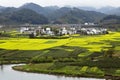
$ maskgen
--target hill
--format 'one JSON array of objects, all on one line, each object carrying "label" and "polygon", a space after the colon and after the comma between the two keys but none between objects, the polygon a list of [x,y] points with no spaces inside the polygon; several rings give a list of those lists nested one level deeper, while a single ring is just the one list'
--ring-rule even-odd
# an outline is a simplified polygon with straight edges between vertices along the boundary
[{"label": "hill", "polygon": [[120,24],[120,16],[113,15],[109,15],[105,17],[101,20],[102,23],[107,24]]},{"label": "hill", "polygon": [[22,24],[26,23],[37,24],[47,24],[48,22],[47,18],[44,17],[44,16],[37,13],[31,10],[27,9],[22,9],[18,10],[12,9],[12,10],[7,8],[8,10],[5,9],[1,14],[0,12],[0,23],[3,24]]},{"label": "hill", "polygon": [[87,22],[93,22],[95,23],[100,21],[100,19],[101,19],[105,16],[106,16],[105,14],[98,12],[92,11],[88,11],[82,10],[78,8],[62,7],[60,8],[56,6],[53,6],[43,7],[37,4],[32,3],[28,3],[18,8],[10,7],[5,8],[1,10],[0,11],[0,24],[19,24],[17,23],[21,24],[25,23],[38,24],[47,24],[49,19],[50,24],[51,23],[62,23],[60,24],[67,23],[74,24],[75,22],[75,24]]},{"label": "hill", "polygon": [[116,15],[120,16],[120,7],[113,7],[109,6],[98,8],[99,9],[92,7],[80,7],[78,6],[77,8],[87,11],[94,11],[103,13],[109,15]]},{"label": "hill", "polygon": [[[61,8],[60,10],[56,11],[57,16],[56,21],[58,23],[73,23],[74,24],[88,22],[100,22],[98,21],[104,17],[106,15],[98,12],[92,11],[87,11],[81,10],[77,8],[71,8],[73,9],[69,8]],[[55,15],[54,17],[56,17]]]},{"label": "hill", "polygon": [[24,9],[22,8],[30,9],[38,13],[43,15],[48,18],[51,23],[76,23],[87,22],[85,21],[90,22],[96,22],[98,21],[106,15],[98,12],[92,11],[86,11],[76,8],[64,7],[60,8],[56,6],[43,7],[37,4],[33,3],[27,3],[20,7],[21,10],[21,8]]},{"label": "hill", "polygon": [[99,12],[100,12],[111,15],[116,15],[120,16],[120,7],[117,8],[108,6],[109,7],[104,7],[97,10]]},{"label": "hill", "polygon": [[59,8],[55,6],[53,6],[43,7],[37,4],[33,3],[27,3],[18,8],[23,9],[30,9],[38,13],[46,16],[51,13],[57,9]]}]

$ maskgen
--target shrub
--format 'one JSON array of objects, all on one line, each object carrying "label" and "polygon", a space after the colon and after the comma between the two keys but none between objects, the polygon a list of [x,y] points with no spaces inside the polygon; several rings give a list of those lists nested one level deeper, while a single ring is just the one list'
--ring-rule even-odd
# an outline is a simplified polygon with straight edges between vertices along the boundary
[{"label": "shrub", "polygon": [[83,66],[80,70],[81,73],[85,73],[87,71],[88,67],[89,66]]},{"label": "shrub", "polygon": [[61,58],[57,60],[60,62],[73,62],[77,61],[73,58]]},{"label": "shrub", "polygon": [[93,74],[99,75],[103,75],[105,73],[102,71],[97,67],[91,67],[88,71],[88,73]]},{"label": "shrub", "polygon": [[120,75],[120,70],[116,70],[116,72],[114,72],[118,75]]},{"label": "shrub", "polygon": [[53,58],[51,57],[37,57],[39,56],[32,58],[31,62],[35,63],[39,63],[48,62],[52,62],[53,60]]}]

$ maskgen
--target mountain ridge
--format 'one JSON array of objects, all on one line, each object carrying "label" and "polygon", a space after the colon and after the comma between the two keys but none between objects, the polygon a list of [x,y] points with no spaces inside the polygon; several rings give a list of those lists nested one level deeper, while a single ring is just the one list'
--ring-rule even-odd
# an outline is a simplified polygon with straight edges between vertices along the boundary
[{"label": "mountain ridge", "polygon": [[[81,9],[77,7],[60,7],[62,8],[55,6],[51,6],[43,7],[37,4],[33,3],[27,3],[17,8],[12,7],[8,7],[1,10],[0,10],[1,12],[0,13],[10,13],[10,14],[14,12],[16,12],[23,9],[28,9],[32,11],[30,12],[35,12],[36,15],[36,13],[43,16],[50,21],[48,22],[51,23],[62,23],[60,24],[65,23],[80,23],[91,22],[96,23],[100,21],[100,19],[101,19],[106,16],[106,14],[96,11],[92,10],[94,11],[91,11],[90,8],[86,10]],[[96,10],[95,8],[91,8],[91,9],[95,9]]]}]

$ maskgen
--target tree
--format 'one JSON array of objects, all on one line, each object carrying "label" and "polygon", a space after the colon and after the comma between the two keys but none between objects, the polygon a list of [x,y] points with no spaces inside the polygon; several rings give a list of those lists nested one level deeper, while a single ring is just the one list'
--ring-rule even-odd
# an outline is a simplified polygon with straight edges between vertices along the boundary
[{"label": "tree", "polygon": [[36,30],[36,36],[39,36],[40,35],[40,31],[38,30]]},{"label": "tree", "polygon": [[35,38],[34,33],[30,33],[32,34],[29,34],[29,38],[34,38],[34,36]]},{"label": "tree", "polygon": [[54,28],[52,30],[56,36],[57,34],[58,36],[59,30],[55,28]]}]

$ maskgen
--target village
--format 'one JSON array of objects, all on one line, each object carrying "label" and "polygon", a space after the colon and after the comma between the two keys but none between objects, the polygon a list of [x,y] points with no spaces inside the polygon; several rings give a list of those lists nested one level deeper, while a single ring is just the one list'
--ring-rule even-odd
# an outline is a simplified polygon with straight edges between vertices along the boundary
[{"label": "village", "polygon": [[90,35],[97,35],[104,34],[108,34],[108,32],[107,28],[104,28],[100,26],[96,25],[93,23],[86,23],[82,25],[80,24],[57,24],[45,26],[41,25],[22,25],[20,28],[20,33],[25,34],[34,34],[34,36],[39,36],[44,35],[55,36],[70,35],[75,34]]}]

